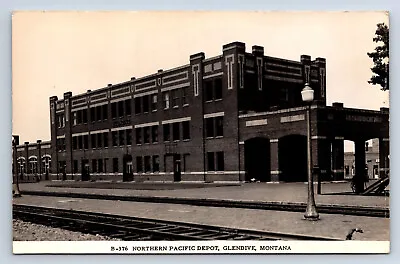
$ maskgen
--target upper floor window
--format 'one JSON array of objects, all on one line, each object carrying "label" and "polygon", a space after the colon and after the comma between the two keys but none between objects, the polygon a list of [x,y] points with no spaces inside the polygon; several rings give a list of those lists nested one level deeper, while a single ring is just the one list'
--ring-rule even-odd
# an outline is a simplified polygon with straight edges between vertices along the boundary
[{"label": "upper floor window", "polygon": [[130,114],[131,116],[131,99],[127,99],[126,101],[125,99],[125,112],[126,112],[125,114],[129,116]]},{"label": "upper floor window", "polygon": [[206,133],[206,137],[222,137],[223,135],[223,116],[216,116],[218,117],[207,118],[205,119]]},{"label": "upper floor window", "polygon": [[115,102],[111,104],[111,114],[112,118],[116,118],[117,116],[117,103]]},{"label": "upper floor window", "polygon": [[140,114],[141,112],[141,97],[138,97],[134,99],[135,109],[135,114]]},{"label": "upper floor window", "polygon": [[172,90],[172,107],[174,107],[174,108],[179,106],[179,89],[174,89],[176,90]]},{"label": "upper floor window", "polygon": [[146,95],[142,97],[143,103],[143,111],[144,113],[148,113],[149,111],[150,106],[149,105],[149,95]]},{"label": "upper floor window", "polygon": [[188,94],[189,88],[187,87],[183,87],[182,90],[182,105],[185,106],[189,104],[188,98]]},{"label": "upper floor window", "polygon": [[204,99],[206,102],[209,101],[218,100],[222,99],[222,78],[216,78],[212,80],[208,80],[204,82]]},{"label": "upper floor window", "polygon": [[151,110],[153,111],[157,111],[157,94],[155,94],[151,96]]},{"label": "upper floor window", "polygon": [[169,92],[164,92],[163,95],[163,103],[164,109],[168,109],[170,106]]}]

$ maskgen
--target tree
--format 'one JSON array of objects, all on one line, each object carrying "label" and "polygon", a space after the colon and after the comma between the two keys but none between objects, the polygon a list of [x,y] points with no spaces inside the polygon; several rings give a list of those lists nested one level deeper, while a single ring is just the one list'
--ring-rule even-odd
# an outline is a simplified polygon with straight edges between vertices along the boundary
[{"label": "tree", "polygon": [[388,26],[384,23],[378,23],[377,27],[373,41],[377,43],[383,43],[383,45],[378,45],[375,49],[375,51],[367,54],[374,61],[374,66],[370,69],[374,74],[368,82],[369,83],[375,85],[380,85],[383,91],[389,90],[389,30]]}]

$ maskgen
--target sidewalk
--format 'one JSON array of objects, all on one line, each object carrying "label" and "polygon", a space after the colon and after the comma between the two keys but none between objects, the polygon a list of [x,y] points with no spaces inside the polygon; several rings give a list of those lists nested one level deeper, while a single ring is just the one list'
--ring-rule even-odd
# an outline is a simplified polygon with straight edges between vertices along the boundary
[{"label": "sidewalk", "polygon": [[322,237],[327,237],[344,240],[349,230],[356,228],[360,228],[365,232],[361,234],[354,234],[353,240],[374,241],[388,241],[390,238],[390,219],[384,218],[354,216],[335,214],[336,215],[320,214],[320,221],[311,221],[303,220],[304,212],[290,212],[259,210],[236,208],[222,208],[185,205],[116,201],[54,197],[32,196],[25,195],[20,198],[13,199],[13,204],[26,204],[40,206],[114,214],[182,222],[204,224],[225,227],[268,231],[295,234],[311,235]]},{"label": "sidewalk", "polygon": [[[162,183],[148,183],[144,184],[132,183],[113,183],[85,182],[80,185],[92,188],[65,188],[68,186],[79,184],[79,182],[42,182],[36,183],[28,183],[20,185],[20,191],[39,191],[69,193],[82,193],[106,195],[137,196],[167,197],[176,198],[213,199],[241,201],[264,202],[276,202],[305,203],[307,200],[307,184],[301,183],[283,183],[279,184],[261,183],[213,184],[195,183],[165,183],[169,186],[173,186],[169,189],[161,188],[157,189],[153,187],[158,184],[162,187]],[[322,195],[315,194],[316,205],[336,205],[365,206],[389,208],[389,197],[378,196],[345,195],[340,193],[350,192],[350,188],[349,183],[328,183],[322,184]],[[60,185],[65,187],[46,187],[47,185]],[[129,189],[109,189],[112,188],[123,188]],[[151,190],[145,187],[153,186]],[[95,188],[100,186],[102,189]]]}]

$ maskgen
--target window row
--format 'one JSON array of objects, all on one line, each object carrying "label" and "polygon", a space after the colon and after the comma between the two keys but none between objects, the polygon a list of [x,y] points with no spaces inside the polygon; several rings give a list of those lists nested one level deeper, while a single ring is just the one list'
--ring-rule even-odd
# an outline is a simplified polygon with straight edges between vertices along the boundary
[{"label": "window row", "polygon": [[218,137],[222,137],[223,135],[223,116],[217,116],[219,117],[215,117],[207,118],[205,119],[206,133],[206,137],[209,138]]},{"label": "window row", "polygon": [[171,90],[172,91],[166,91],[162,93],[163,103],[163,108],[166,109],[173,108],[177,108],[180,106],[185,106],[189,104],[188,95],[189,87],[183,87],[183,88]]},{"label": "window row", "polygon": [[[25,161],[21,162],[22,161],[18,161],[17,172],[20,175],[24,173],[31,174],[35,174],[39,173],[39,165],[36,160],[35,162],[29,161],[27,168]],[[51,173],[51,161],[42,161],[42,165],[40,169],[40,173],[42,174]],[[12,169],[13,175],[14,173],[14,167],[13,165]]]},{"label": "window row", "polygon": [[136,144],[138,145],[142,144],[157,143],[158,141],[158,125],[153,125],[155,126],[151,126],[139,128],[135,128]]},{"label": "window row", "polygon": [[111,132],[112,138],[112,146],[116,147],[117,146],[132,145],[132,129],[128,129],[126,130],[113,131]]},{"label": "window row", "polygon": [[143,172],[159,172],[160,170],[160,159],[158,155],[153,155],[155,156],[137,156],[136,159],[136,168],[138,173]]},{"label": "window row", "polygon": [[[100,105],[102,106],[91,107],[89,108],[90,114],[90,118],[91,122],[101,121],[109,119],[108,118],[108,105]],[[73,115],[73,124],[76,125],[75,119],[76,121],[76,119]]]},{"label": "window row", "polygon": [[224,152],[207,152],[207,171],[224,171]]},{"label": "window row", "polygon": [[124,117],[126,116],[130,116],[132,112],[131,109],[132,100],[131,99],[127,99],[125,100],[111,103],[111,116],[113,119],[118,118]]},{"label": "window row", "polygon": [[[190,138],[190,121],[185,121],[183,122],[178,122],[166,124],[163,124],[163,138],[164,142],[174,141],[185,140],[189,140]],[[172,134],[172,139],[171,137]]]},{"label": "window row", "polygon": [[88,113],[87,109],[83,109],[75,111],[71,112],[72,116],[73,125],[86,124],[88,121]]},{"label": "window row", "polygon": [[151,111],[153,111],[151,112],[157,111],[157,105],[158,99],[157,94],[152,94],[154,95],[147,95],[139,97],[136,97],[134,100],[135,110],[135,114],[147,113]]},{"label": "window row", "polygon": [[214,78],[216,79],[208,80],[204,81],[204,86],[203,84],[204,90],[204,99],[206,102],[216,100],[222,99],[222,78]]},{"label": "window row", "polygon": [[56,117],[57,126],[58,128],[62,128],[65,127],[65,118],[63,113],[61,114],[57,114]]}]

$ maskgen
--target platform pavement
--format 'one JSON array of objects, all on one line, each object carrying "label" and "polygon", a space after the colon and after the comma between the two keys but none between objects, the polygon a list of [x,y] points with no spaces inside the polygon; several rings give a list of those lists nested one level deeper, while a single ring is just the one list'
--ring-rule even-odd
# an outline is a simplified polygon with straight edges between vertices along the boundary
[{"label": "platform pavement", "polygon": [[[42,181],[38,183],[30,183],[20,184],[20,191],[40,191],[70,193],[82,193],[107,195],[138,196],[167,197],[178,198],[210,199],[248,201],[257,202],[276,202],[305,203],[307,200],[307,184],[301,183],[282,183],[278,184],[264,183],[240,183],[235,186],[227,186],[203,188],[178,189],[170,190],[142,190],[134,189],[135,183],[124,183],[127,187],[132,186],[132,188],[126,189],[107,189],[85,188],[74,188],[48,187],[45,185],[54,184],[69,184],[69,182]],[[338,205],[361,206],[372,206],[376,207],[389,208],[389,197],[379,196],[344,195],[337,193],[350,192],[350,183],[326,183],[322,184],[322,195],[315,194],[316,205]],[[187,183],[174,183],[183,185]],[[94,186],[97,183],[93,182]]]},{"label": "platform pavement", "polygon": [[357,233],[353,235],[353,240],[371,241],[388,241],[390,238],[390,219],[386,218],[369,217],[334,214],[320,214],[320,221],[311,221],[303,220],[303,212],[289,212],[260,210],[237,208],[222,208],[186,205],[133,202],[125,201],[117,201],[85,199],[58,197],[49,197],[25,195],[19,198],[13,199],[13,204],[24,204],[49,207],[105,213],[148,218],[218,226],[225,227],[257,230],[324,237],[326,237],[344,240],[349,230],[356,228],[360,228],[365,232],[361,234]]}]

